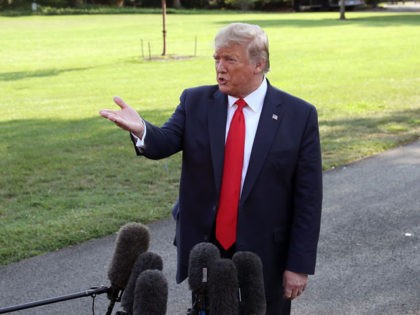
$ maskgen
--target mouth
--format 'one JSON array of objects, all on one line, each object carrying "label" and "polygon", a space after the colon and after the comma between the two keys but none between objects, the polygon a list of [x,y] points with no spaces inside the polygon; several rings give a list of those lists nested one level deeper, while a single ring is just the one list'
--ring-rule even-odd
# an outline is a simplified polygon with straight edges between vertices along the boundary
[{"label": "mouth", "polygon": [[218,77],[217,80],[218,84],[220,85],[224,85],[228,82],[227,81],[224,77]]}]

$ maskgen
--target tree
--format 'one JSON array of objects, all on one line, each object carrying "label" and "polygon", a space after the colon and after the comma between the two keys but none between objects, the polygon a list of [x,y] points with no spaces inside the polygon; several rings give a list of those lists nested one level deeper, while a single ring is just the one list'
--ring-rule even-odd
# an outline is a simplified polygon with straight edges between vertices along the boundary
[{"label": "tree", "polygon": [[340,18],[338,19],[343,20],[345,20],[346,19],[345,14],[345,0],[340,0]]},{"label": "tree", "polygon": [[163,49],[162,56],[165,56],[166,54],[166,0],[162,0],[162,12],[163,36]]}]

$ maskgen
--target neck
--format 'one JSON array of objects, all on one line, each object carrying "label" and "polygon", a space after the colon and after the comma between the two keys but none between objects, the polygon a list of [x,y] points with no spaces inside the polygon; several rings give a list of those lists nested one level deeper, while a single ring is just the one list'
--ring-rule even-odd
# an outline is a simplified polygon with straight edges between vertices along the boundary
[{"label": "neck", "polygon": [[234,97],[240,98],[244,98],[246,97],[255,91],[260,87],[262,83],[265,78],[265,77],[263,74],[261,77],[255,78],[254,82],[252,82],[249,89],[243,93],[239,95],[237,95]]}]

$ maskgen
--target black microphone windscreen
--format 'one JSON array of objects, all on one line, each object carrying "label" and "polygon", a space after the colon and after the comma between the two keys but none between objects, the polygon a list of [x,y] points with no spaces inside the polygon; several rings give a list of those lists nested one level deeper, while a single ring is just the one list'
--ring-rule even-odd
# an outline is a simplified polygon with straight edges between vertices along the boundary
[{"label": "black microphone windscreen", "polygon": [[116,241],[115,250],[108,271],[108,277],[112,286],[118,289],[124,289],[129,278],[133,265],[139,254],[148,250],[150,239],[149,231],[147,227],[139,223],[129,223],[120,228]]},{"label": "black microphone windscreen", "polygon": [[163,263],[162,259],[158,254],[151,252],[145,252],[138,255],[137,259],[132,268],[130,276],[121,299],[121,306],[131,315],[133,311],[134,295],[137,279],[141,273],[147,270],[156,270],[163,271]]},{"label": "black microphone windscreen", "polygon": [[241,297],[240,307],[241,309],[241,314],[247,314],[264,315],[266,312],[266,303],[264,286],[263,269],[260,257],[255,253],[247,251],[241,251],[235,253],[232,258],[237,270],[239,284]]},{"label": "black microphone windscreen", "polygon": [[236,268],[232,260],[223,258],[215,261],[212,265],[212,267],[209,273],[209,286],[208,290],[209,292],[208,296],[209,300],[209,313],[212,314],[235,315],[239,315],[239,306],[238,293],[239,287]]},{"label": "black microphone windscreen", "polygon": [[188,280],[189,286],[191,291],[197,293],[205,293],[207,286],[207,273],[210,265],[216,260],[220,258],[220,253],[218,248],[213,244],[207,242],[203,242],[195,245],[192,249],[189,256]]},{"label": "black microphone windscreen", "polygon": [[137,278],[134,297],[133,315],[165,315],[167,310],[168,290],[168,283],[161,270],[145,270]]}]

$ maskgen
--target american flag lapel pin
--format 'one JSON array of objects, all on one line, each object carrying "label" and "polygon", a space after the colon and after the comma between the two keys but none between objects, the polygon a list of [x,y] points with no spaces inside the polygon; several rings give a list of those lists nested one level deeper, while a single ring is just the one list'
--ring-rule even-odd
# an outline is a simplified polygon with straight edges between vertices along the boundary
[{"label": "american flag lapel pin", "polygon": [[275,114],[273,114],[272,117],[273,120],[278,120],[278,116]]}]

